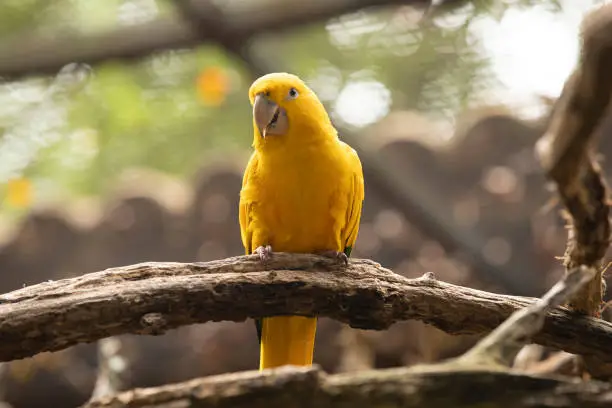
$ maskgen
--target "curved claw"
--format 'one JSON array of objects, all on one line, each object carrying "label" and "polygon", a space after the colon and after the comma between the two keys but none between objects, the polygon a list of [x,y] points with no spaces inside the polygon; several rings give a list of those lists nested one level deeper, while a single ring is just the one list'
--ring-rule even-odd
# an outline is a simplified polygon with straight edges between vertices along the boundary
[{"label": "curved claw", "polygon": [[260,246],[256,248],[255,252],[259,257],[262,262],[266,262],[270,260],[271,259],[273,254],[272,247],[269,245],[265,246]]},{"label": "curved claw", "polygon": [[323,251],[320,251],[316,254],[336,260],[346,265],[348,265],[348,256],[343,252],[336,251],[331,250],[327,250]]}]

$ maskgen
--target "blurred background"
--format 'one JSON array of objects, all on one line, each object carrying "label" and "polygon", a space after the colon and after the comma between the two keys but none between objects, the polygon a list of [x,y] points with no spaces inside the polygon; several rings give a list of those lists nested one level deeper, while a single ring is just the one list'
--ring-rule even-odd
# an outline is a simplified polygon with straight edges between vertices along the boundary
[{"label": "blurred background", "polygon": [[[143,261],[203,261],[243,254],[236,214],[242,171],[250,153],[252,126],[247,90],[252,80],[264,72],[289,71],[302,77],[324,101],[343,139],[360,152],[366,180],[366,202],[354,256],[373,259],[396,272],[413,278],[431,270],[444,281],[502,293],[539,296],[563,271],[556,257],[563,254],[566,235],[561,216],[533,153],[533,145],[546,126],[549,112],[578,56],[580,22],[585,12],[602,1],[461,0],[429,1],[339,0],[191,0],[0,0],[0,291],[5,292],[40,282]],[[158,385],[205,375],[257,368],[258,345],[253,323],[225,323],[187,326],[158,337],[122,336],[0,365],[0,399],[9,407],[72,407],[105,390]],[[476,337],[452,336],[418,322],[404,322],[384,332],[357,331],[321,318],[314,360],[330,373],[431,362],[459,354],[473,344]],[[602,166],[612,171],[604,158],[612,149],[611,141],[601,141]]]}]

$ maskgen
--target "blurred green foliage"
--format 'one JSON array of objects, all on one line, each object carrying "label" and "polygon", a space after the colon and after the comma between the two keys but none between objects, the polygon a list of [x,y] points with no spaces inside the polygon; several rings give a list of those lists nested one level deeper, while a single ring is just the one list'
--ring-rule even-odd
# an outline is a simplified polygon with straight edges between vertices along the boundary
[{"label": "blurred green foliage", "polygon": [[[5,184],[9,179],[24,176],[33,182],[37,200],[55,199],[78,195],[102,195],[111,188],[123,170],[136,166],[152,168],[188,178],[210,158],[233,151],[248,151],[251,140],[251,115],[246,93],[252,79],[246,66],[218,46],[206,44],[192,50],[179,50],[155,54],[139,61],[130,63],[111,61],[71,75],[65,72],[54,78],[37,78],[0,84],[0,199],[7,194]],[[321,24],[299,27],[280,36],[269,35],[253,40],[251,51],[272,70],[288,70],[310,81],[330,108],[343,86],[352,81],[377,81],[389,90],[392,109],[417,109],[434,115],[451,116],[496,80],[488,69],[487,56],[482,53],[478,39],[470,30],[470,24],[482,16],[500,18],[508,7],[528,7],[545,3],[554,9],[560,7],[558,1],[512,1],[474,0],[429,22],[420,21],[420,13],[407,8],[352,14]],[[0,5],[0,41],[15,41],[26,35],[90,35],[170,15],[174,10],[171,0],[4,0]],[[221,68],[229,83],[224,100],[219,104],[208,104],[198,94],[198,76],[209,67]],[[16,213],[4,200],[0,211]]]}]

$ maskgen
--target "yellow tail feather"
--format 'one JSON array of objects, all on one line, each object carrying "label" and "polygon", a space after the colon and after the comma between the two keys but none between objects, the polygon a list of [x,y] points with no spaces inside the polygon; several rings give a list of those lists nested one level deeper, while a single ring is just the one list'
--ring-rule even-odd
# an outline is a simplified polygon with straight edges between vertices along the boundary
[{"label": "yellow tail feather", "polygon": [[298,316],[277,316],[279,317],[264,318],[262,324],[262,330],[260,350],[260,370],[285,365],[311,365],[313,360],[314,346],[317,318]]}]

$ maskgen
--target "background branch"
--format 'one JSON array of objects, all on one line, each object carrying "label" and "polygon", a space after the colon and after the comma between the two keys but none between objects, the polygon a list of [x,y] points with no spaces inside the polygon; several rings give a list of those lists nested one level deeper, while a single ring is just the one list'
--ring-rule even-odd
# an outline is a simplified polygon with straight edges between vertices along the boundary
[{"label": "background branch", "polygon": [[242,38],[237,38],[226,31],[227,19],[224,13],[209,0],[205,1],[201,0],[197,1],[193,0],[174,0],[174,4],[186,23],[190,25],[195,32],[198,33],[202,41],[212,40],[223,46],[225,50],[239,59],[248,69],[251,75],[255,78],[267,73],[267,71],[263,70],[250,54],[248,46]]},{"label": "background branch", "polygon": [[[428,5],[430,0],[310,0],[306,2],[298,0],[282,1],[282,6],[272,7],[263,7],[259,1],[251,2],[233,2],[224,9],[225,20],[222,25],[215,21],[215,13],[194,16],[197,20],[197,27],[191,24],[185,24],[184,17],[163,18],[147,23],[115,30],[107,33],[85,36],[75,36],[70,33],[56,37],[43,37],[39,36],[17,39],[0,43],[0,77],[7,79],[14,79],[30,75],[55,74],[64,66],[71,63],[83,63],[91,65],[111,59],[132,59],[144,57],[152,53],[166,50],[192,47],[206,41],[217,41],[221,38],[233,44],[242,44],[255,35],[294,28],[298,25],[303,25],[320,21],[366,8],[398,4],[409,5]],[[187,0],[175,0],[179,3]]]},{"label": "background branch", "polygon": [[[416,319],[433,325],[451,334],[485,333],[494,329],[514,311],[531,303],[534,299],[500,295],[448,284],[437,280],[429,273],[418,279],[406,279],[369,260],[353,260],[348,267],[341,267],[326,259],[311,255],[277,254],[266,270],[255,257],[238,257],[198,264],[164,263],[147,263],[111,269],[74,278],[38,284],[0,296],[0,360],[4,361],[33,355],[43,351],[59,350],[75,344],[124,333],[159,334],[182,325],[224,320],[242,321],[247,318],[284,314],[315,314],[329,317],[361,329],[383,329],[400,320]],[[612,324],[587,317],[576,317],[558,308],[547,317],[542,333],[533,338],[536,342],[573,353],[592,355],[606,361],[612,358],[609,351],[612,346]]]}]

